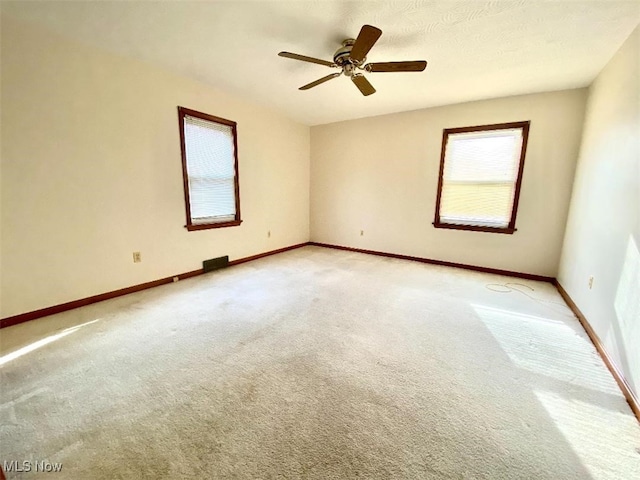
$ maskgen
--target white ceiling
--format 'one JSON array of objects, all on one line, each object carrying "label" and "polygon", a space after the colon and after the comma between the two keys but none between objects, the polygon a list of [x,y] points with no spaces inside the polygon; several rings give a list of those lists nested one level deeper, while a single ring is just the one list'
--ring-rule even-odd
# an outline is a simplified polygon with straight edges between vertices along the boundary
[{"label": "white ceiling", "polygon": [[[82,2],[2,2],[2,12],[35,23],[94,46],[156,64],[280,110],[292,118],[309,125],[488,98],[588,86],[640,20],[640,0],[571,0],[549,1],[534,0],[396,1],[264,1]],[[347,78],[341,76],[306,92],[296,88],[335,71],[326,67],[277,57],[278,52],[284,50],[329,60],[344,38],[355,37],[365,22],[383,29],[383,35],[367,57],[370,62],[426,59],[430,64],[423,73],[371,73],[367,76],[378,92],[365,98]]]}]

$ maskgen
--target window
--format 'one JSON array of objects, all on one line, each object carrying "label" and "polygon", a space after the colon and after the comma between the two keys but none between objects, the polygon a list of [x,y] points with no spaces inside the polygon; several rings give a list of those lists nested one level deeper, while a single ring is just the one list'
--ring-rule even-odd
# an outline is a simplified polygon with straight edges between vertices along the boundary
[{"label": "window", "polygon": [[178,106],[185,199],[187,220],[186,227],[189,231],[241,225],[240,215],[236,125],[237,123]]},{"label": "window", "polygon": [[515,223],[530,121],[522,122],[448,129],[444,129],[434,227],[439,228],[459,229],[513,234],[515,231]]}]

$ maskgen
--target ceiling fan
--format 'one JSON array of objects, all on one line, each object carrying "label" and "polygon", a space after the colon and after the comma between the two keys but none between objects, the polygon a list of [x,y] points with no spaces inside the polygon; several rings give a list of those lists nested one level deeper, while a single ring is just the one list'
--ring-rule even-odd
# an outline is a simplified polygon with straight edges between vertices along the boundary
[{"label": "ceiling fan", "polygon": [[419,61],[386,62],[365,64],[367,54],[382,34],[382,30],[370,25],[363,25],[356,39],[347,39],[342,42],[342,46],[334,53],[333,62],[288,52],[279,52],[279,56],[341,69],[341,72],[333,73],[303,86],[298,90],[307,90],[343,74],[349,77],[364,96],[371,95],[377,91],[359,70],[363,70],[367,72],[421,72],[426,68],[427,62],[423,60]]}]

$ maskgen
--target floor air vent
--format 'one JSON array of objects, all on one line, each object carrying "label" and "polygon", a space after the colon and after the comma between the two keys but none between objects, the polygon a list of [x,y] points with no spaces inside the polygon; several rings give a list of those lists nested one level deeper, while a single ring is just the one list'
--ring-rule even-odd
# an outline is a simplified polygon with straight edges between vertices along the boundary
[{"label": "floor air vent", "polygon": [[203,261],[203,269],[204,273],[223,268],[228,266],[229,262],[229,256],[220,257]]}]

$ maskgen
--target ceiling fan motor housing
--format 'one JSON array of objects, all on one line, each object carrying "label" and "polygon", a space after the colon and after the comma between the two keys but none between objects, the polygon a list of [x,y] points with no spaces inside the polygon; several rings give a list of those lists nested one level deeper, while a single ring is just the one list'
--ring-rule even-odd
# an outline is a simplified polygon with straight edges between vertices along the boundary
[{"label": "ceiling fan motor housing", "polygon": [[355,42],[355,39],[347,39],[342,42],[342,47],[335,51],[333,59],[335,64],[341,67],[356,65],[359,65],[360,63],[364,63],[365,59],[360,62],[356,63],[350,57],[351,51],[353,46]]}]

